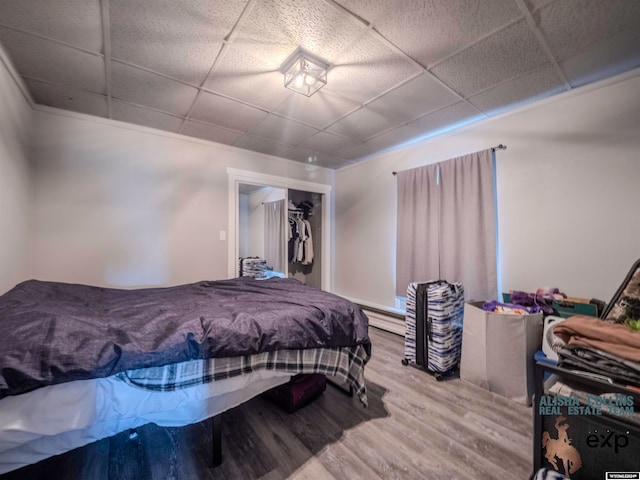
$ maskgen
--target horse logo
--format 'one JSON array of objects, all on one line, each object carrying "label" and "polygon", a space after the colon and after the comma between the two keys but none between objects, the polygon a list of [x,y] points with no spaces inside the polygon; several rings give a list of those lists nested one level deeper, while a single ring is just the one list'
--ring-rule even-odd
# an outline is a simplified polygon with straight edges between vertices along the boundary
[{"label": "horse logo", "polygon": [[549,463],[553,466],[556,471],[559,471],[558,460],[562,462],[564,473],[567,477],[580,469],[582,465],[581,458],[575,447],[571,445],[571,441],[568,437],[567,431],[569,427],[568,423],[563,423],[567,418],[560,416],[555,419],[555,428],[557,432],[557,439],[551,438],[549,432],[544,432],[542,436],[542,446],[545,451],[545,457]]}]

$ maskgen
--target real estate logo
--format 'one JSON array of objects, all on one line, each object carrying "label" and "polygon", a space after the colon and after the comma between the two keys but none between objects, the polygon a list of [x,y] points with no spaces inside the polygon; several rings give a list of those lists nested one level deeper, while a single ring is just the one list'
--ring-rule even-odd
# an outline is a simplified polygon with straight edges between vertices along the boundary
[{"label": "real estate logo", "polygon": [[[545,452],[545,457],[555,470],[568,476],[573,474],[581,468],[582,464],[582,460],[580,455],[576,448],[572,445],[567,431],[570,427],[564,416],[560,416],[555,419],[556,438],[553,438],[548,431],[543,432],[542,439],[542,446]],[[561,471],[557,462],[561,463],[563,470]]]},{"label": "real estate logo", "polygon": [[618,453],[620,449],[628,447],[629,441],[629,431],[624,434],[619,434],[609,430],[599,432],[597,429],[586,438],[587,446],[591,448],[608,448],[613,449],[616,454]]},{"label": "real estate logo", "polygon": [[604,413],[621,416],[634,414],[634,397],[625,395],[617,395],[609,396],[588,394],[583,402],[575,395],[564,396],[562,395],[545,395],[541,396],[538,410],[539,415],[562,415],[561,408],[566,407],[568,416],[579,415],[595,415],[600,416]]},{"label": "real estate logo", "polygon": [[[562,473],[569,478],[583,466],[581,455],[569,435],[570,424],[565,416],[561,415],[555,418],[554,428],[555,432],[551,429],[542,433],[542,447],[545,458],[557,472]],[[586,433],[580,434],[580,428],[577,429],[578,435],[577,443],[584,454],[587,450],[598,449],[609,450],[608,456],[618,454],[630,445],[630,432],[617,432],[610,429],[598,429],[590,430]],[[614,475],[640,475],[640,472],[608,472]],[[612,477],[613,478],[639,478],[631,476]],[[575,429],[572,435],[576,435]]]}]

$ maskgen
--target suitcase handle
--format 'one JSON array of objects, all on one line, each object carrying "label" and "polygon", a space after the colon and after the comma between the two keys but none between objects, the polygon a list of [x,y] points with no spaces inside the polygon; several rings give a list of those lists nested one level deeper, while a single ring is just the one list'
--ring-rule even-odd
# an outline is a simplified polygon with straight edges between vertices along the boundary
[{"label": "suitcase handle", "polygon": [[427,338],[429,342],[433,342],[432,331],[432,320],[430,316],[429,318],[428,311],[425,311],[425,314],[427,326]]}]

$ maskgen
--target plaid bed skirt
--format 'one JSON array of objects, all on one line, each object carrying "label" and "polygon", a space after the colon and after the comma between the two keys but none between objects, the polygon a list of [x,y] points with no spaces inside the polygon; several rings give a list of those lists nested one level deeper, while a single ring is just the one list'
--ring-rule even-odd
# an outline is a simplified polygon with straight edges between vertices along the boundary
[{"label": "plaid bed skirt", "polygon": [[361,402],[367,407],[367,400],[364,367],[369,358],[363,346],[359,345],[351,347],[298,350],[281,350],[246,356],[203,359],[135,370],[130,370],[117,374],[117,378],[135,387],[155,391],[173,391],[229,378],[261,370],[276,370],[294,374],[307,374],[318,373],[336,377],[351,386]]}]

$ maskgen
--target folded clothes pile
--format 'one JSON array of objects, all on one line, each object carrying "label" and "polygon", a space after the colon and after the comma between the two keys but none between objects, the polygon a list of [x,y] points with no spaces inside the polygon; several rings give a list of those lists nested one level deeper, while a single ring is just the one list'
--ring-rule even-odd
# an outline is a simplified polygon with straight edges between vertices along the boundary
[{"label": "folded clothes pile", "polygon": [[640,332],[629,329],[626,325],[609,323],[600,319],[588,316],[576,315],[554,326],[553,332],[564,344],[559,353],[559,366],[604,376],[612,381],[640,388]]}]

